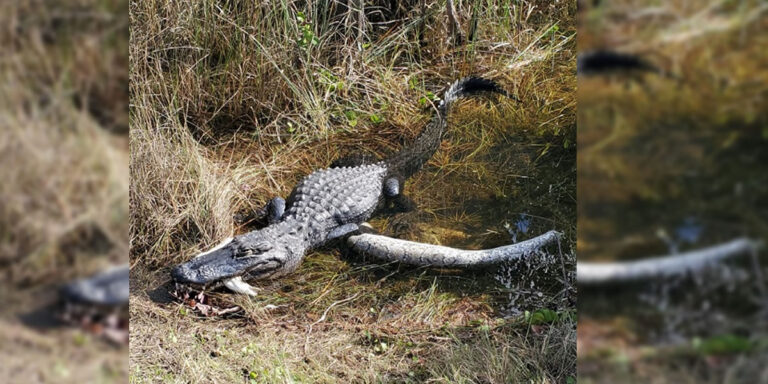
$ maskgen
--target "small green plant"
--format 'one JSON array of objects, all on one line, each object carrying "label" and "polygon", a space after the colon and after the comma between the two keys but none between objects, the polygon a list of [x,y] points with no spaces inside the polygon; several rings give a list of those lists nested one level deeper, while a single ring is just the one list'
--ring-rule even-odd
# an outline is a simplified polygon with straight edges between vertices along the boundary
[{"label": "small green plant", "polygon": [[347,119],[347,124],[351,127],[356,127],[358,122],[358,117],[356,112],[352,110],[349,110],[345,112],[345,116]]},{"label": "small green plant", "polygon": [[381,116],[377,114],[371,114],[369,118],[370,118],[370,121],[375,124],[379,124],[383,122],[384,120],[385,119]]},{"label": "small green plant", "polygon": [[410,91],[411,90],[415,90],[416,89],[418,84],[418,80],[414,77],[410,77],[408,82]]},{"label": "small green plant", "polygon": [[562,317],[557,312],[549,309],[540,309],[533,312],[525,311],[525,317],[526,321],[531,325],[535,325],[550,324],[557,321]]},{"label": "small green plant", "polygon": [[307,22],[305,14],[302,12],[298,12],[296,18],[299,24],[299,36],[297,39],[297,43],[299,47],[305,50],[309,49],[309,47],[319,45],[319,40],[314,33],[313,28],[311,23]]},{"label": "small green plant", "polygon": [[323,68],[318,71],[319,79],[320,83],[324,85],[329,93],[330,92],[340,91],[344,89],[344,82],[337,76],[327,69]]},{"label": "small green plant", "polygon": [[429,103],[428,102],[437,100],[437,98],[433,92],[427,90],[426,94],[419,99],[419,103],[421,106],[425,106]]},{"label": "small green plant", "polygon": [[726,334],[707,338],[701,338],[697,337],[692,340],[692,345],[695,350],[704,355],[715,355],[732,354],[750,351],[754,345],[750,340],[744,337],[730,334]]},{"label": "small green plant", "polygon": [[560,29],[558,25],[556,24],[554,24],[544,33],[542,37],[549,37],[557,33],[559,30]]}]

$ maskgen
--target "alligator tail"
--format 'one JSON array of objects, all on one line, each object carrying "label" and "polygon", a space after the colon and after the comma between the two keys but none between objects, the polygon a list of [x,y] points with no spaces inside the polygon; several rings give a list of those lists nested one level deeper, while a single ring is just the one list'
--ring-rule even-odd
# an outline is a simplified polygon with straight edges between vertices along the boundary
[{"label": "alligator tail", "polygon": [[390,173],[404,178],[408,178],[419,170],[434,153],[439,146],[446,124],[446,117],[453,103],[461,98],[483,93],[496,93],[509,96],[498,84],[491,80],[479,77],[471,76],[456,81],[447,90],[437,107],[437,114],[419,135],[412,145],[405,148],[388,160]]}]

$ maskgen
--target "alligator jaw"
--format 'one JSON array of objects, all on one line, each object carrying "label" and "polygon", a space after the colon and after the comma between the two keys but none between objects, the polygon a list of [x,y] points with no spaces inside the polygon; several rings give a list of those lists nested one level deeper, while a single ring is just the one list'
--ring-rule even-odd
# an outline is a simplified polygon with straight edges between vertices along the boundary
[{"label": "alligator jaw", "polygon": [[[171,271],[171,276],[175,282],[188,285],[199,286],[209,286],[222,283],[247,273],[256,273],[281,267],[281,262],[285,257],[281,249],[272,249],[271,245],[261,241],[250,241],[244,237],[238,240],[229,240],[212,249],[197,256],[186,262],[176,266]],[[239,287],[243,284],[234,284]]]},{"label": "alligator jaw", "polygon": [[224,285],[229,289],[234,292],[251,296],[256,296],[258,291],[257,288],[247,283],[243,280],[241,276],[236,276],[238,277],[231,278],[224,281]]},{"label": "alligator jaw", "polygon": [[[177,285],[177,291],[182,292],[190,290],[197,290],[202,291],[214,289],[223,285],[232,291],[251,296],[257,295],[258,289],[246,283],[244,279],[258,279],[267,277],[280,270],[284,267],[289,254],[284,247],[273,246],[274,243],[267,241],[257,232],[231,240],[226,240],[213,249],[203,253],[182,264],[178,265],[171,270],[171,277]],[[187,289],[178,289],[179,284]]]}]

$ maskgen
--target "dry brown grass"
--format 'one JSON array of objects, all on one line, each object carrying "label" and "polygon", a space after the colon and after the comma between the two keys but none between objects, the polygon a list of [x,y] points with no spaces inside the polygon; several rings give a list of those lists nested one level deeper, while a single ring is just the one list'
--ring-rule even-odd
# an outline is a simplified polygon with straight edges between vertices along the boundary
[{"label": "dry brown grass", "polygon": [[[330,266],[311,265],[300,270],[308,276],[292,276],[281,282],[266,285],[258,299],[236,298],[235,302],[246,309],[245,313],[229,320],[200,318],[181,304],[159,305],[145,297],[147,291],[162,295],[165,273],[135,268],[133,272],[143,278],[134,280],[131,302],[131,382],[182,382],[198,380],[209,382],[233,382],[242,380],[258,382],[312,382],[323,383],[346,382],[515,382],[523,378],[538,382],[553,382],[573,374],[575,359],[575,321],[567,318],[552,324],[532,327],[522,318],[500,319],[488,302],[488,296],[478,292],[484,284],[456,289],[448,277],[400,270],[397,277],[377,266],[364,265],[351,268],[340,261],[312,261],[307,263],[326,263]],[[379,269],[375,275],[366,269]],[[326,311],[327,319],[318,322]],[[333,278],[331,268],[339,275]],[[318,275],[328,280],[318,281]],[[381,274],[390,278],[382,281]]]},{"label": "dry brown grass", "polygon": [[0,43],[4,49],[0,61],[0,164],[0,201],[0,301],[4,302],[0,316],[0,378],[8,383],[111,382],[124,380],[127,372],[126,351],[113,348],[79,330],[50,327],[46,321],[54,315],[46,306],[56,299],[56,287],[70,279],[92,273],[110,264],[125,261],[128,247],[127,36],[127,8],[120,1],[19,1],[0,4]]},{"label": "dry brown grass", "polygon": [[[447,41],[443,3],[427,1],[424,6],[389,10],[385,4],[370,5],[361,34],[358,14],[337,3],[324,10],[324,3],[274,2],[263,4],[240,2],[135,2],[131,3],[131,256],[132,266],[131,325],[131,378],[132,382],[239,381],[245,377],[256,382],[507,382],[511,381],[560,382],[573,375],[575,322],[566,319],[533,331],[518,315],[505,321],[499,311],[508,292],[479,273],[466,275],[379,266],[348,257],[343,261],[329,249],[310,255],[292,277],[262,284],[265,290],[256,300],[223,295],[246,309],[235,319],[200,319],[175,304],[162,304],[149,297],[163,293],[169,266],[187,259],[232,233],[250,229],[233,223],[235,214],[248,214],[276,195],[285,196],[301,177],[351,151],[383,156],[409,142],[431,117],[431,109],[419,100],[441,90],[451,80],[469,74],[480,74],[497,80],[523,101],[473,102],[461,104],[440,151],[405,188],[418,204],[420,214],[380,218],[373,224],[387,233],[428,241],[465,246],[492,246],[509,241],[502,225],[524,211],[541,217],[532,230],[561,229],[574,239],[575,107],[574,2],[554,7],[544,2],[466,4],[458,10],[465,29],[475,9],[481,19],[474,44],[453,48]],[[574,293],[548,292],[526,309],[548,306],[568,313]],[[313,326],[305,357],[306,330],[328,309],[328,318]],[[572,273],[574,257],[568,253],[562,263]]]},{"label": "dry brown grass", "polygon": [[[42,8],[39,2],[30,1],[4,6],[3,23],[6,29],[2,36],[8,50],[0,64],[0,107],[0,123],[3,127],[0,137],[0,154],[3,164],[13,165],[1,168],[0,175],[5,181],[0,188],[0,196],[4,202],[0,210],[0,232],[3,236],[0,260],[11,282],[32,284],[51,276],[60,279],[71,277],[69,266],[82,264],[77,260],[110,254],[115,261],[127,252],[127,143],[124,136],[109,133],[126,129],[128,115],[119,107],[126,102],[126,94],[101,90],[118,89],[127,82],[126,71],[120,75],[121,57],[119,51],[125,44],[120,45],[120,19],[108,11],[120,12],[116,5],[106,2],[84,2],[78,5],[54,4]],[[88,109],[88,105],[98,105],[103,114],[97,117]]]}]

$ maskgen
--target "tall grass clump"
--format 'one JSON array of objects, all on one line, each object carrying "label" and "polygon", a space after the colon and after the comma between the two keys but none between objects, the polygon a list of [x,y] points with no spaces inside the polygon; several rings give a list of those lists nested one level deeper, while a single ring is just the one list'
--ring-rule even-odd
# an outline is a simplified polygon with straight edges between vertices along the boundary
[{"label": "tall grass clump", "polygon": [[32,285],[43,282],[48,283],[94,270],[87,260],[105,257],[118,262],[128,249],[128,155],[125,134],[127,130],[127,56],[120,51],[128,46],[120,37],[122,31],[127,31],[127,22],[116,15],[122,8],[118,2],[82,2],[76,5],[60,2],[23,1],[3,5],[0,18],[3,28],[0,38],[5,51],[0,66],[0,174],[4,181],[0,187],[0,263],[5,274],[4,283]]},{"label": "tall grass clump", "polygon": [[0,3],[0,180],[0,302],[0,381],[7,383],[44,383],[123,382],[128,370],[125,349],[114,348],[80,327],[68,327],[59,322],[58,287],[75,278],[85,277],[113,264],[126,263],[128,250],[128,30],[127,3],[119,0],[24,0]]}]

